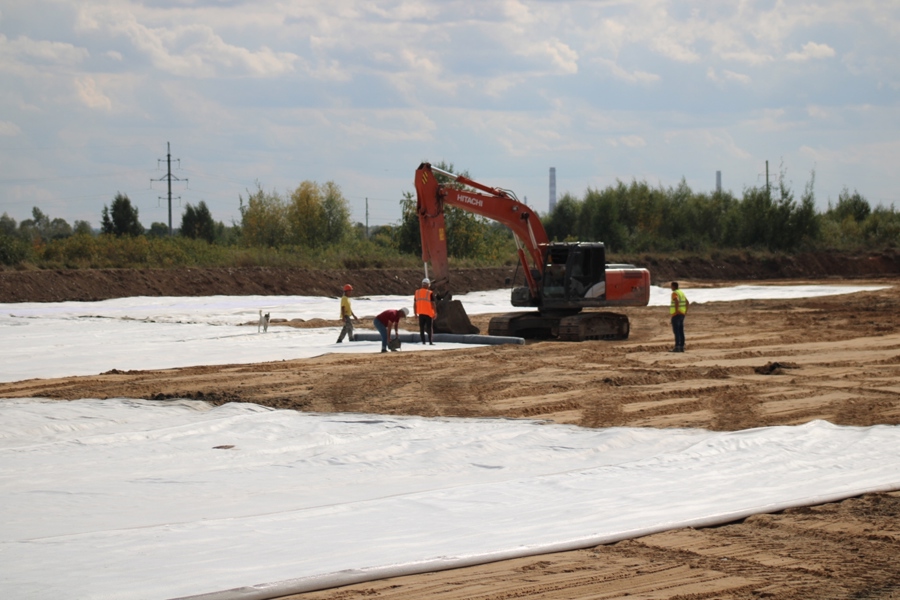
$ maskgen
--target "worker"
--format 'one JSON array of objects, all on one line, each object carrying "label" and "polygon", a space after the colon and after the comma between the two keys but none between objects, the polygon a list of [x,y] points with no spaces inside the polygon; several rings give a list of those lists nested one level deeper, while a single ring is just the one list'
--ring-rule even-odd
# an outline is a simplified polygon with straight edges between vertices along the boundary
[{"label": "worker", "polygon": [[426,342],[426,332],[429,345],[433,345],[433,322],[436,315],[436,311],[433,292],[430,288],[431,284],[430,279],[426,278],[422,280],[422,287],[416,290],[414,297],[414,313],[418,318],[420,337],[423,346]]},{"label": "worker", "polygon": [[353,290],[352,285],[348,284],[343,286],[343,293],[340,305],[340,317],[343,322],[343,327],[337,340],[337,343],[342,343],[343,339],[346,335],[350,341],[354,341],[353,330],[353,326],[351,318],[358,321],[357,316],[353,313],[349,297]]},{"label": "worker", "polygon": [[670,313],[672,326],[675,339],[675,347],[669,352],[684,352],[685,343],[684,326],[684,320],[689,304],[689,302],[683,291],[679,289],[679,283],[674,281],[671,284],[672,295],[671,293]]},{"label": "worker", "polygon": [[381,337],[382,346],[381,353],[387,352],[391,325],[394,326],[396,336],[399,340],[399,321],[407,316],[409,311],[405,307],[398,310],[389,309],[382,312],[374,318],[374,325]]}]

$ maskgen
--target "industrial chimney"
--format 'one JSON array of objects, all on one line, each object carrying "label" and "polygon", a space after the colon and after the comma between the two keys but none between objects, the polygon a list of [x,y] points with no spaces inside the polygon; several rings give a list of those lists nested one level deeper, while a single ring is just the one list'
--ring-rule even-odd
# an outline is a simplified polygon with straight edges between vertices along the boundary
[{"label": "industrial chimney", "polygon": [[549,172],[549,211],[552,213],[555,208],[557,199],[556,192],[556,171],[555,167],[550,167]]}]

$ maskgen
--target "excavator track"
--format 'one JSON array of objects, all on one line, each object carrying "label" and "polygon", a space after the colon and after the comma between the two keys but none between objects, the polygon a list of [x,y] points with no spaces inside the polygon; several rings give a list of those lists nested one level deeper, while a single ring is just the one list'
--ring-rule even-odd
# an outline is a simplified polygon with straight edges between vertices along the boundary
[{"label": "excavator track", "polygon": [[562,341],[609,340],[624,340],[628,338],[630,331],[630,324],[627,316],[621,314],[608,312],[584,312],[573,316],[561,318],[559,326],[558,339]]},{"label": "excavator track", "polygon": [[562,341],[612,340],[623,340],[629,338],[630,324],[626,315],[608,312],[585,312],[565,317],[542,315],[538,312],[516,312],[498,316],[490,319],[488,334],[496,336],[511,336],[529,339],[554,339]]}]

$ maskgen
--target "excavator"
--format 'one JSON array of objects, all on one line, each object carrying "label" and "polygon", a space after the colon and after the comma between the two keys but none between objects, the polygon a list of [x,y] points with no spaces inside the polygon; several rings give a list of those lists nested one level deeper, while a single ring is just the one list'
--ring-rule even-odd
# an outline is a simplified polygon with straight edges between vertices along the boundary
[{"label": "excavator", "polygon": [[[554,339],[562,341],[619,340],[629,338],[630,324],[626,315],[596,309],[620,306],[645,306],[649,303],[650,275],[648,270],[630,265],[606,263],[604,244],[599,242],[551,242],[537,214],[510,191],[481,184],[467,177],[446,171],[425,162],[416,169],[415,183],[425,274],[429,278],[428,263],[432,266],[431,280],[437,303],[435,332],[465,334],[478,333],[459,300],[453,300],[449,269],[444,210],[445,206],[453,206],[503,224],[513,232],[525,285],[512,288],[511,305],[533,310],[509,313],[492,318],[489,323],[489,335],[521,337],[527,339]],[[449,185],[438,181],[439,173]]]}]

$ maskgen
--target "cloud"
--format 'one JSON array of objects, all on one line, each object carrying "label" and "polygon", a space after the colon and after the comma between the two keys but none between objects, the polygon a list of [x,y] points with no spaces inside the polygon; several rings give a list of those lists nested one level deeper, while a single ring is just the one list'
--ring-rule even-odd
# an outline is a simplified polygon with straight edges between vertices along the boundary
[{"label": "cloud", "polygon": [[79,15],[77,28],[83,32],[100,31],[127,38],[134,48],[147,57],[157,69],[179,76],[208,78],[218,76],[230,76],[272,77],[292,72],[300,57],[290,52],[277,52],[264,45],[255,50],[226,42],[211,26],[204,24],[168,24],[164,26],[152,27],[140,22],[137,15],[123,6],[102,6],[88,5],[83,7]]},{"label": "cloud", "polygon": [[536,43],[528,45],[523,53],[527,56],[536,56],[549,59],[559,73],[570,75],[575,75],[578,71],[578,53],[565,43],[555,38],[550,38],[545,40],[540,40]]},{"label": "cloud", "polygon": [[748,85],[752,83],[751,77],[745,74],[739,73],[725,69],[722,72],[720,77],[712,66],[707,69],[707,78],[713,81],[721,83],[724,82],[736,82],[744,85]]},{"label": "cloud", "polygon": [[703,147],[713,149],[719,149],[729,156],[745,160],[752,157],[751,153],[742,148],[728,131],[702,128],[681,130],[667,132],[664,137],[666,143],[685,149]]},{"label": "cloud", "polygon": [[823,108],[819,106],[813,105],[809,105],[806,109],[807,114],[812,118],[821,119],[826,119],[829,115],[827,111]]},{"label": "cloud", "polygon": [[89,52],[84,48],[79,48],[70,43],[49,41],[34,40],[26,36],[20,36],[13,40],[8,39],[5,35],[0,34],[0,67],[11,65],[39,64],[73,66],[82,62],[89,56]]},{"label": "cloud", "polygon": [[639,70],[629,71],[618,65],[615,61],[604,58],[597,58],[592,61],[602,66],[617,78],[631,83],[646,84],[650,84],[658,81],[662,78],[657,74]]},{"label": "cloud", "polygon": [[89,108],[110,110],[112,107],[112,101],[103,92],[99,90],[94,79],[88,75],[75,80],[75,84],[78,98]]},{"label": "cloud", "polygon": [[16,136],[20,134],[21,130],[19,126],[9,121],[0,121],[0,136]]},{"label": "cloud", "polygon": [[833,58],[836,54],[835,50],[826,44],[820,44],[813,42],[808,42],[803,47],[802,52],[791,52],[786,55],[786,59],[790,61],[802,62],[815,59]]},{"label": "cloud", "polygon": [[628,135],[624,136],[620,136],[617,140],[617,142],[625,146],[632,148],[639,148],[643,147],[647,145],[646,141],[640,136],[636,135]]}]

